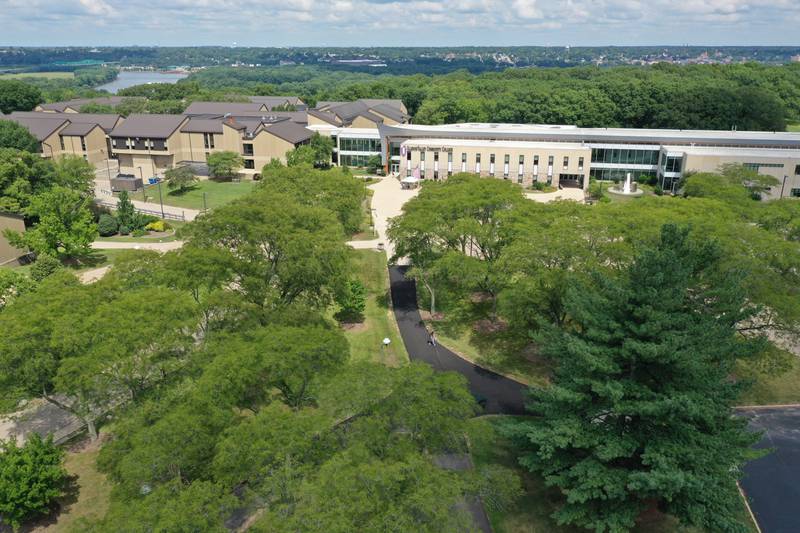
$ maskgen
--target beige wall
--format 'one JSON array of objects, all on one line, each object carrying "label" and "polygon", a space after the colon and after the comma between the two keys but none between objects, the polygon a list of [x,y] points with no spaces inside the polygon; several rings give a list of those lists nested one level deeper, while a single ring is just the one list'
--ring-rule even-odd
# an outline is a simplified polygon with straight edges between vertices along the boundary
[{"label": "beige wall", "polygon": [[371,110],[372,113],[379,116],[384,119],[383,120],[383,124],[391,126],[391,125],[395,125],[399,124],[399,122],[390,118],[383,114],[377,111]]},{"label": "beige wall", "polygon": [[[689,153],[684,155],[684,175],[689,172],[716,172],[722,165],[729,164],[759,163],[774,164],[779,164],[783,167],[771,167],[763,166],[759,167],[759,173],[775,177],[778,181],[778,185],[773,187],[768,195],[768,199],[776,199],[780,197],[783,188],[783,197],[791,196],[791,190],[800,188],[800,175],[796,174],[797,167],[800,163],[800,158],[760,157],[702,155]],[[784,176],[786,180],[784,185]]]},{"label": "beige wall", "polygon": [[12,262],[26,253],[25,251],[12,247],[2,233],[7,229],[24,233],[25,229],[23,218],[12,215],[4,214],[0,213],[0,265]]},{"label": "beige wall", "polygon": [[284,165],[286,161],[285,153],[295,148],[295,145],[276,136],[268,132],[268,127],[257,134],[253,140],[243,142],[252,142],[254,155],[252,157],[246,156],[245,159],[253,159],[255,169],[244,169],[242,173],[249,174],[260,173],[263,167],[273,158],[280,160]]},{"label": "beige wall", "polygon": [[308,121],[308,125],[331,125],[331,123],[327,121],[321,119],[317,117],[310,114],[308,114],[307,117]]},{"label": "beige wall", "polygon": [[72,155],[80,157],[85,157],[90,163],[95,164],[108,158],[107,151],[106,134],[98,125],[84,136],[86,151],[82,150],[81,140],[81,136],[62,136],[64,147],[62,155]]},{"label": "beige wall", "polygon": [[364,117],[358,116],[352,122],[348,127],[357,128],[362,128],[377,129],[378,125],[375,122]]},{"label": "beige wall", "polygon": [[[535,181],[548,182],[548,156],[554,157],[551,182],[553,186],[557,186],[560,174],[584,175],[584,188],[588,187],[588,179],[591,156],[591,148],[560,148],[556,147],[538,148],[505,148],[500,144],[489,146],[444,146],[440,148],[452,148],[453,157],[452,166],[452,174],[462,172],[462,153],[466,154],[466,172],[476,173],[476,154],[481,153],[480,176],[490,177],[490,155],[495,154],[494,178],[504,179],[504,156],[509,155],[508,179],[517,183],[519,174],[519,156],[524,156],[522,185],[528,187]],[[426,148],[424,177],[431,180],[434,176],[434,149]],[[447,177],[448,167],[448,152],[439,150],[439,179]],[[411,156],[411,171],[419,165],[421,153],[416,146],[410,150]],[[407,160],[401,157],[399,171],[401,176],[406,176]],[[534,158],[537,154],[540,160],[534,176]],[[567,168],[562,167],[564,156],[569,158]],[[582,171],[579,167],[580,157],[584,158]]]}]

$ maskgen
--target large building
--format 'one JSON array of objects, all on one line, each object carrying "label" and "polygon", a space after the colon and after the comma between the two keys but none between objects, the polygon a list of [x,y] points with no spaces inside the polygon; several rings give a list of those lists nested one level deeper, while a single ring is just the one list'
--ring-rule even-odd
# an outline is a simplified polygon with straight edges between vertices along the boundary
[{"label": "large building", "polygon": [[777,179],[779,184],[767,193],[770,198],[800,196],[800,133],[766,132],[584,128],[565,126],[469,123],[431,126],[403,124],[379,124],[383,162],[387,171],[402,176],[417,174],[424,179],[441,179],[458,172],[472,172],[484,176],[511,180],[525,186],[540,181],[554,186],[588,188],[589,178],[621,180],[629,173],[637,179],[643,176],[654,177],[665,190],[673,190],[683,175],[695,172],[713,172],[726,163],[741,164]]}]

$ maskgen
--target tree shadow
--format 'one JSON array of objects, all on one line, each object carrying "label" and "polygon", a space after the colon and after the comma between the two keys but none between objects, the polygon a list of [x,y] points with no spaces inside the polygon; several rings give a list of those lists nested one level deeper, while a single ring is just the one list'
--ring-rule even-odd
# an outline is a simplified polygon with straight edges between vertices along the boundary
[{"label": "tree shadow", "polygon": [[181,197],[192,191],[193,191],[199,188],[197,184],[192,185],[181,188],[172,189],[167,191],[167,196],[177,197]]},{"label": "tree shadow", "polygon": [[62,261],[62,264],[66,267],[72,269],[78,269],[88,267],[96,267],[104,264],[109,260],[103,250],[91,250],[90,252],[84,255],[76,257],[67,258]]},{"label": "tree shadow", "polygon": [[[63,495],[54,501],[49,512],[45,515],[32,519],[22,526],[18,531],[22,533],[29,533],[44,528],[50,527],[56,525],[60,514],[69,512],[70,507],[78,501],[80,489],[77,475],[72,475],[67,477]],[[0,532],[5,533],[2,523],[0,525]],[[8,532],[12,531],[9,527]]]}]

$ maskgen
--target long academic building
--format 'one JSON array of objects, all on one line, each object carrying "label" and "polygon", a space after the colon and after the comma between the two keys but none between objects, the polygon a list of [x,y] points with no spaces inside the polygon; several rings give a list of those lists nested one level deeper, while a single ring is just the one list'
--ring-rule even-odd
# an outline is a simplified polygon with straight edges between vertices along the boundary
[{"label": "long academic building", "polygon": [[800,197],[800,133],[770,132],[580,128],[576,126],[466,123],[430,126],[411,124],[407,109],[399,99],[363,99],[351,102],[322,101],[312,108],[293,96],[253,96],[246,102],[192,102],[181,115],[128,115],[82,113],[81,107],[91,102],[115,106],[123,101],[120,97],[75,100],[42,105],[36,111],[0,116],[26,126],[39,140],[43,157],[77,154],[98,165],[108,158],[117,159],[120,171],[147,179],[162,176],[165,170],[188,163],[202,172],[208,155],[221,150],[237,152],[244,158],[244,176],[254,176],[272,159],[284,160],[287,152],[308,142],[316,132],[334,139],[333,165],[366,166],[370,158],[380,157],[387,173],[403,178],[409,176],[437,180],[459,172],[477,173],[488,178],[506,179],[529,188],[536,182],[559,188],[568,187],[587,189],[590,179],[622,181],[630,173],[634,179],[655,179],[665,191],[674,191],[682,177],[692,172],[713,172],[726,163],[741,164],[777,179],[779,184],[769,191],[768,198]]},{"label": "long academic building", "polygon": [[588,188],[589,179],[624,180],[629,172],[634,178],[655,177],[664,190],[673,190],[683,175],[695,172],[712,172],[727,163],[741,164],[777,179],[780,184],[770,190],[769,197],[800,197],[800,133],[766,132],[581,128],[575,126],[466,123],[434,126],[403,124],[379,126],[383,159],[389,172],[403,176],[417,175],[425,179],[442,179],[456,172],[469,172],[499,179],[507,179],[528,187],[537,180],[558,187]]}]

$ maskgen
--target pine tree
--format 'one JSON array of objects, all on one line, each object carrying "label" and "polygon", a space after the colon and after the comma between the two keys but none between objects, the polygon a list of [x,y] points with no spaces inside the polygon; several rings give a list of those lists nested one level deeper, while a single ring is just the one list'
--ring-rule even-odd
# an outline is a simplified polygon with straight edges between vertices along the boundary
[{"label": "pine tree", "polygon": [[525,450],[520,462],[532,471],[541,474],[548,485],[560,488],[566,499],[554,516],[559,522],[601,531],[624,531],[632,528],[642,512],[655,507],[689,524],[716,531],[745,531],[736,520],[739,497],[735,483],[741,465],[756,454],[750,448],[760,436],[747,430],[745,421],[732,415],[731,407],[746,384],[732,379],[735,360],[756,354],[764,345],[762,339],[742,338],[734,327],[757,312],[745,302],[739,276],[723,276],[718,268],[719,254],[713,243],[692,244],[688,230],[665,224],[658,245],[643,251],[617,280],[594,276],[592,287],[573,287],[565,300],[570,319],[564,329],[552,329],[542,337],[545,352],[558,364],[552,386],[532,390],[531,409],[538,417],[518,424],[513,431]]}]

